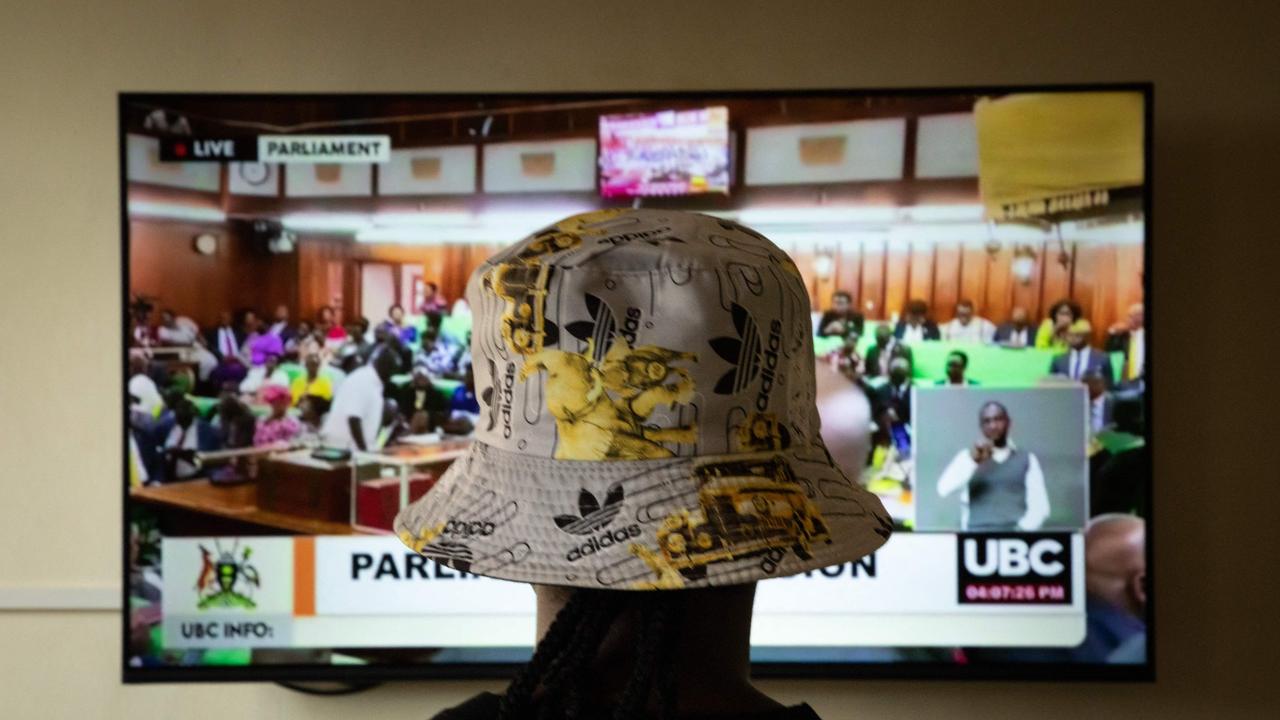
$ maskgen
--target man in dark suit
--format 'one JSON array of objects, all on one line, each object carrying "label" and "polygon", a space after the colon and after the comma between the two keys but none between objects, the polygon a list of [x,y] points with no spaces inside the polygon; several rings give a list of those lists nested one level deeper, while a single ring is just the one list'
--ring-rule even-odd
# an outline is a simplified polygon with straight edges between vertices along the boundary
[{"label": "man in dark suit", "polygon": [[1092,328],[1089,320],[1081,319],[1076,321],[1069,327],[1067,335],[1070,348],[1067,352],[1053,358],[1049,372],[1054,375],[1062,375],[1081,382],[1090,374],[1096,372],[1101,373],[1107,388],[1111,388],[1113,376],[1109,355],[1105,352],[1090,347]]},{"label": "man in dark suit", "polygon": [[228,310],[223,310],[220,314],[220,319],[217,326],[207,329],[205,333],[206,346],[217,358],[220,362],[229,356],[234,357],[238,356],[246,338],[244,330],[233,323],[233,314]]},{"label": "man in dark suit", "polygon": [[911,424],[911,391],[914,386],[911,376],[911,363],[903,357],[898,357],[891,360],[889,364],[889,381],[878,390],[874,411],[878,414],[884,407],[892,408],[903,423]]},{"label": "man in dark suit", "polygon": [[818,336],[823,337],[832,336],[847,337],[852,334],[860,337],[864,330],[864,316],[853,308],[853,301],[852,296],[848,291],[840,290],[834,293],[832,297],[832,307],[821,316],[818,325]]},{"label": "man in dark suit", "polygon": [[993,340],[996,344],[1012,348],[1022,348],[1034,346],[1035,331],[1030,328],[1027,310],[1022,307],[1014,307],[1011,312],[1010,321],[1002,324],[997,327]]},{"label": "man in dark suit", "polygon": [[935,322],[928,318],[928,305],[924,300],[914,299],[907,304],[904,318],[898,322],[894,332],[896,338],[908,344],[925,340],[941,340],[941,333]]},{"label": "man in dark suit", "polygon": [[864,375],[871,377],[881,377],[888,374],[889,362],[895,357],[904,357],[909,363],[914,360],[911,348],[901,342],[894,336],[892,328],[886,323],[882,323],[876,326],[875,333],[876,342],[867,350]]},{"label": "man in dark suit", "polygon": [[287,345],[295,336],[295,328],[290,322],[290,312],[288,306],[284,304],[280,304],[275,308],[273,319],[271,323],[267,328],[267,332],[275,335],[280,338],[282,345]]}]

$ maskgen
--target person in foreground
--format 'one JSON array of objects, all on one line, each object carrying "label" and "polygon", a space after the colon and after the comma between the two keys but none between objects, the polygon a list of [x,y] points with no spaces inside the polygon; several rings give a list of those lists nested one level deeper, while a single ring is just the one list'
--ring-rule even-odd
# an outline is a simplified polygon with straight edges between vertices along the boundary
[{"label": "person in foreground", "polygon": [[[537,644],[532,658],[501,694],[483,693],[435,716],[436,720],[578,718],[812,720],[819,716],[806,704],[787,707],[752,687],[749,646],[755,583],[856,560],[880,548],[893,526],[880,501],[842,473],[820,439],[808,295],[792,260],[762,235],[728,220],[666,210],[622,209],[591,212],[567,218],[506,249],[477,269],[468,283],[467,302],[474,309],[472,341],[477,388],[508,383],[502,393],[481,393],[476,440],[426,495],[399,512],[394,529],[408,547],[434,561],[468,573],[533,584],[537,602]],[[792,348],[773,369],[787,378],[787,392],[778,392],[757,363],[764,337]],[[613,317],[629,317],[634,330],[613,324]],[[740,285],[748,276],[768,279],[757,285]],[[746,264],[757,272],[729,272]]]}]

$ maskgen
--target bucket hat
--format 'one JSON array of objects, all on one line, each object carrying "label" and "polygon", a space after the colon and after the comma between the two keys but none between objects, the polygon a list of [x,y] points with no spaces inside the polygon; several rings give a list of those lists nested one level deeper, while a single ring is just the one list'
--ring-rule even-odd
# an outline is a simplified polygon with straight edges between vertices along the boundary
[{"label": "bucket hat", "polygon": [[393,527],[406,546],[442,564],[479,575],[542,584],[621,590],[665,589],[737,584],[783,576],[858,559],[884,544],[893,526],[880,501],[837,467],[821,438],[815,400],[815,361],[808,293],[794,262],[765,236],[732,221],[702,214],[658,209],[609,209],[574,215],[534,233],[490,258],[471,273],[465,294],[473,317],[472,354],[480,416],[474,440],[427,494],[400,511]]}]

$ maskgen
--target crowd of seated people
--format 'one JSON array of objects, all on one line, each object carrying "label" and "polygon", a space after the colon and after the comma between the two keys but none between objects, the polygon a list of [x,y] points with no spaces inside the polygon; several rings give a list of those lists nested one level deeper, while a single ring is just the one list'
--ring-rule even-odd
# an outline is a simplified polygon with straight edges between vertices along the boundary
[{"label": "crowd of seated people", "polygon": [[[439,432],[463,435],[470,433],[479,414],[471,365],[468,322],[456,322],[452,333],[440,333],[447,318],[443,300],[434,290],[421,316],[411,319],[397,303],[376,324],[358,317],[341,324],[333,307],[320,307],[312,321],[293,321],[287,304],[275,307],[267,321],[253,309],[221,312],[217,325],[201,330],[193,320],[165,307],[152,324],[151,301],[136,300],[131,315],[128,392],[131,435],[146,479],[153,484],[239,471],[233,465],[204,468],[201,457],[214,451],[254,448],[326,447],[345,450],[377,449],[399,435]],[[459,304],[453,313],[468,312]]]},{"label": "crowd of seated people", "polygon": [[[911,420],[910,391],[919,383],[942,386],[972,386],[980,383],[970,376],[973,353],[967,346],[982,346],[1049,351],[1040,382],[1053,382],[1055,378],[1082,384],[1089,390],[1089,426],[1094,435],[1116,430],[1138,436],[1143,434],[1142,399],[1145,386],[1142,378],[1145,355],[1142,304],[1132,306],[1125,320],[1109,328],[1105,346],[1093,347],[1093,328],[1077,303],[1065,299],[1053,304],[1037,328],[1024,308],[1012,307],[1008,321],[998,325],[976,314],[974,302],[963,298],[957,303],[953,319],[940,325],[931,318],[927,303],[916,298],[907,303],[903,317],[898,322],[874,322],[874,339],[868,343],[859,343],[868,321],[854,310],[853,294],[842,290],[832,296],[832,309],[823,314],[814,329],[817,337],[839,337],[843,340],[836,350],[840,370],[866,393],[875,423],[890,417],[893,423],[909,428]],[[918,377],[913,348],[932,341],[946,342],[946,360],[940,377]],[[1125,358],[1118,374],[1112,364],[1113,353]],[[894,451],[906,457],[909,448],[903,446]],[[886,446],[873,444],[873,455],[877,446],[882,457]],[[882,440],[897,436],[891,433],[877,436]],[[998,387],[999,379],[986,381]]]}]

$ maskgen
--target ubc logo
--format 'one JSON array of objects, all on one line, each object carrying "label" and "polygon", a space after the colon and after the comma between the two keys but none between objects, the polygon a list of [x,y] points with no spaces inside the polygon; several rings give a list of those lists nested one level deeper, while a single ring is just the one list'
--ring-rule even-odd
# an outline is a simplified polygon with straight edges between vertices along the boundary
[{"label": "ubc logo", "polygon": [[983,541],[973,538],[963,538],[964,565],[967,572],[978,577],[997,575],[1001,577],[1022,577],[1032,574],[1042,577],[1058,576],[1066,569],[1061,559],[1066,549],[1063,543],[1051,538],[1042,539],[1030,544],[1021,538],[989,538]]},{"label": "ubc logo", "polygon": [[555,516],[554,521],[559,528],[568,533],[578,535],[587,535],[607,526],[620,513],[624,498],[624,491],[620,483],[615,483],[606,490],[603,504],[589,491],[584,488],[580,490],[578,502],[578,514],[564,514]]},{"label": "ubc logo", "polygon": [[962,604],[1071,604],[1073,579],[1072,536],[1066,533],[980,533],[957,535],[958,567],[958,602]]}]

